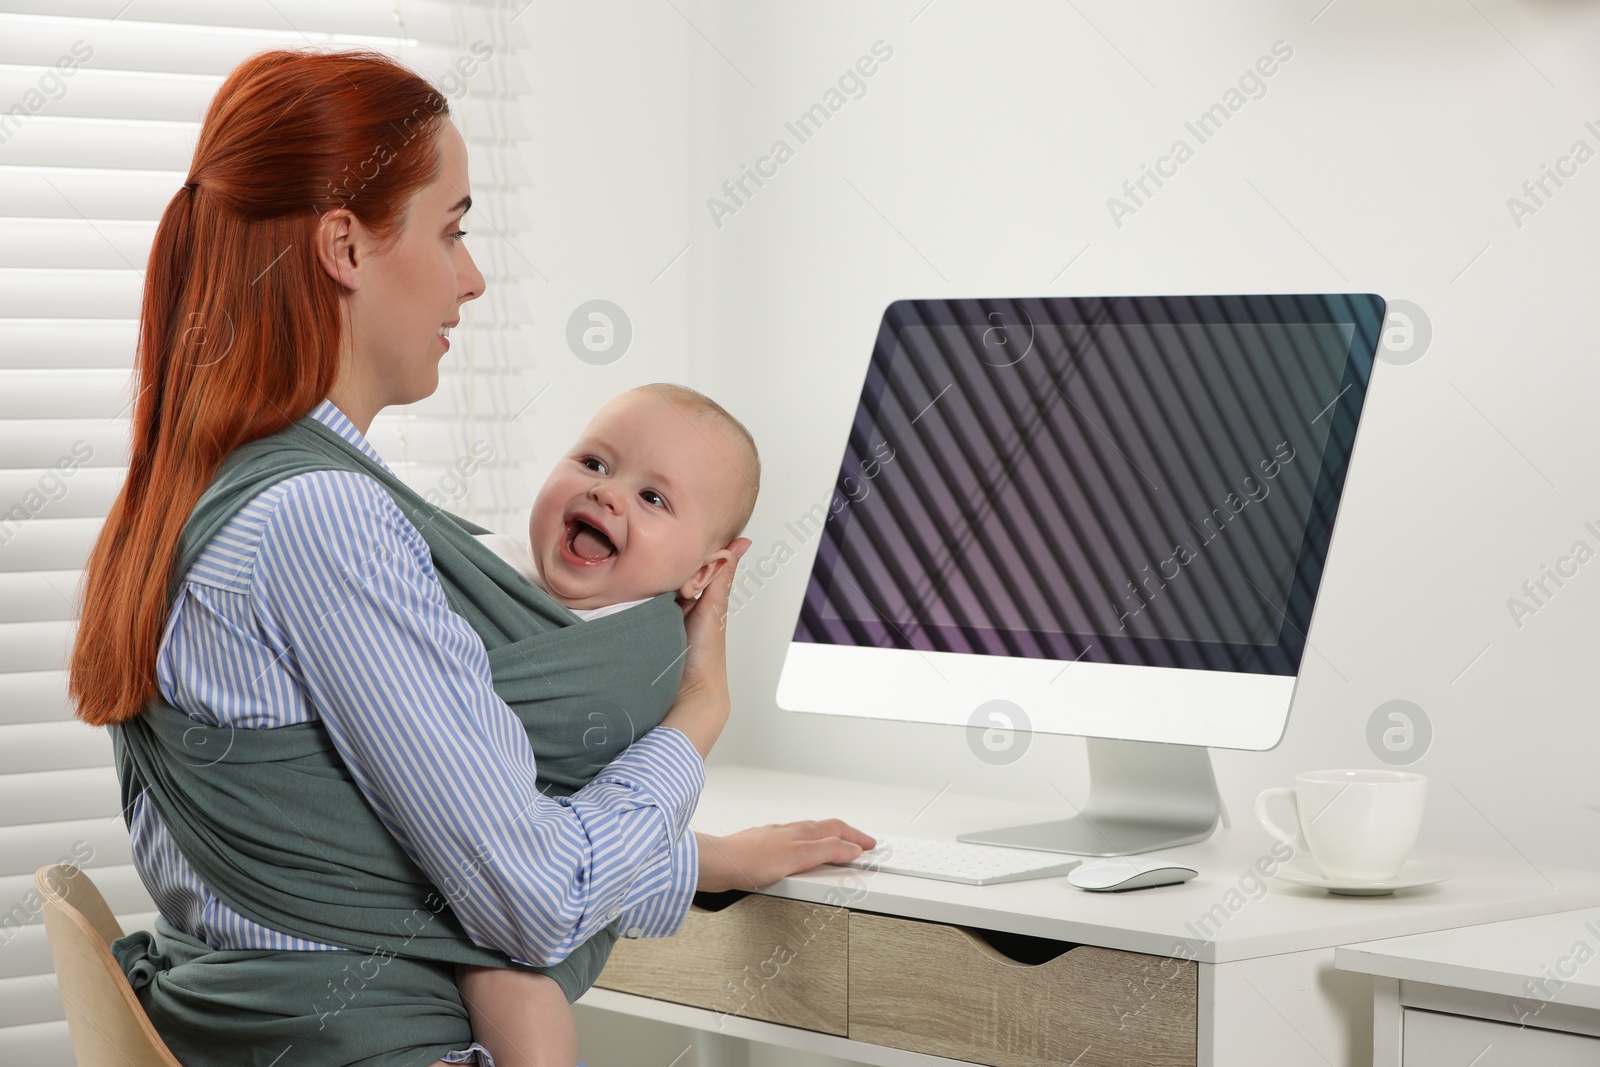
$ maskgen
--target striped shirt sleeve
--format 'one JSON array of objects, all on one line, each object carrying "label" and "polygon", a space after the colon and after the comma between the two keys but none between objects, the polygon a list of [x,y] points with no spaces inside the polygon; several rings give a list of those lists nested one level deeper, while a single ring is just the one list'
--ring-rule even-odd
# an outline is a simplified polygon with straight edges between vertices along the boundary
[{"label": "striped shirt sleeve", "polygon": [[515,714],[493,691],[485,646],[464,619],[449,608],[423,538],[376,483],[356,473],[326,471],[291,478],[264,529],[249,588],[269,644],[306,691],[359,786],[396,839],[448,898],[471,938],[533,965],[552,965],[624,912],[627,936],[665,936],[681,925],[698,874],[695,841],[687,826],[705,779],[701,758],[683,733],[666,727],[649,731],[572,797],[551,798],[537,790],[535,755]]}]

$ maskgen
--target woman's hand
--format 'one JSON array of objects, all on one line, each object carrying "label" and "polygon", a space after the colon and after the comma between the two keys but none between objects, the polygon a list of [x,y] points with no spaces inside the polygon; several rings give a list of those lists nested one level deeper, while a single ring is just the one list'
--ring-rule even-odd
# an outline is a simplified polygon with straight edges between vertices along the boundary
[{"label": "woman's hand", "polygon": [[738,538],[727,547],[732,556],[717,572],[698,599],[684,604],[688,646],[680,688],[672,708],[660,724],[678,729],[688,737],[703,759],[707,757],[727,720],[730,707],[726,663],[726,619],[737,562],[753,543],[748,538]]},{"label": "woman's hand", "polygon": [[725,836],[696,834],[699,859],[698,890],[716,892],[734,889],[755,891],[790,875],[808,870],[822,863],[842,863],[856,858],[863,851],[877,846],[874,838],[837,819],[764,825]]}]

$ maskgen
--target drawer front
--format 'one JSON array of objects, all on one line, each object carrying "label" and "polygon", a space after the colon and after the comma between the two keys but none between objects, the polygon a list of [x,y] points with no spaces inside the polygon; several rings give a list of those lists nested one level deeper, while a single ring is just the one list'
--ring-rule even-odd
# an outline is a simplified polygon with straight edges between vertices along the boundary
[{"label": "drawer front", "polygon": [[1403,1014],[1403,1067],[1524,1067],[1591,1067],[1600,1061],[1600,1038],[1591,1037],[1408,1008]]},{"label": "drawer front", "polygon": [[692,906],[678,935],[659,939],[619,939],[596,985],[604,988],[693,1006],[727,1014],[841,1035],[847,1031],[847,912],[840,908],[751,894],[718,911]]},{"label": "drawer front", "polygon": [[1079,945],[1046,962],[1028,965],[1006,957],[971,930],[853,911],[849,918],[849,1038],[999,1067],[1126,1067],[1194,1067],[1196,1061],[1197,966],[1194,962]]}]

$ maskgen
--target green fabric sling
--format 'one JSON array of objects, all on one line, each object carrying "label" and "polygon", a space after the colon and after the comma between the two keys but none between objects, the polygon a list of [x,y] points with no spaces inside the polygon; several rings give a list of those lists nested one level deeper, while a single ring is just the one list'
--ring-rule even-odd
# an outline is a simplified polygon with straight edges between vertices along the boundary
[{"label": "green fabric sling", "polygon": [[[117,941],[114,950],[163,1036],[183,1063],[239,1062],[241,1044],[259,1048],[265,1065],[289,1043],[329,1050],[310,1064],[420,1065],[471,1041],[449,964],[516,967],[503,953],[473,944],[448,904],[471,893],[478,865],[495,862],[487,852],[437,886],[408,858],[359,790],[320,721],[269,729],[211,728],[158,698],[140,716],[111,729],[126,813],[141,792],[154,805],[180,850],[210,891],[234,911],[274,930],[363,953],[215,951],[167,925]],[[541,791],[569,796],[666,715],[678,688],[686,645],[682,613],[670,592],[629,610],[585,623],[474,539],[483,529],[432,505],[324,425],[308,417],[286,430],[242,447],[231,455],[197,504],[184,528],[173,575],[182,578],[212,536],[255,495],[280,480],[316,470],[352,470],[378,481],[426,540],[450,606],[467,619],[486,645],[495,690],[522,719],[536,756]],[[618,934],[615,922],[546,972],[573,1001],[595,981]],[[342,591],[328,590],[332,608]]]}]

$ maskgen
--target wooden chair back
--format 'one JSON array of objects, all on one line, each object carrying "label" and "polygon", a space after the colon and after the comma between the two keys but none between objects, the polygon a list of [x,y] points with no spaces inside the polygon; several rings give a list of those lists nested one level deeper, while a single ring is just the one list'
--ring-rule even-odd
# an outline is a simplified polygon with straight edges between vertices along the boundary
[{"label": "wooden chair back", "polygon": [[64,1001],[71,1039],[79,1067],[182,1067],[155,1030],[128,981],[110,951],[110,942],[124,935],[119,923],[87,874],[71,864],[58,864],[39,868],[34,877],[57,975],[58,989]]}]

